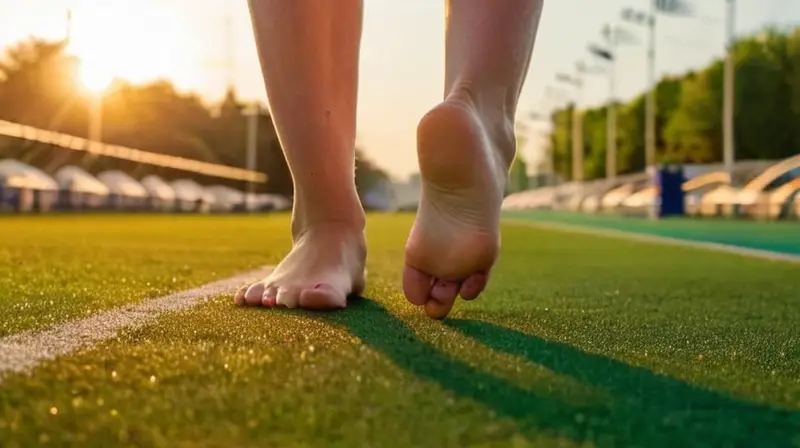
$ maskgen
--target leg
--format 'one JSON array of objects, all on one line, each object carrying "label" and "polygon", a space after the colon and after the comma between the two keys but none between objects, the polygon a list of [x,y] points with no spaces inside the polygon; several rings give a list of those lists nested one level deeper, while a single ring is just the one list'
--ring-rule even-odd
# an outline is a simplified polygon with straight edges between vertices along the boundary
[{"label": "leg", "polygon": [[450,312],[457,294],[468,300],[476,298],[486,286],[489,274],[498,254],[500,241],[499,224],[500,211],[510,165],[515,155],[514,122],[518,99],[528,68],[542,7],[542,0],[449,0],[447,5],[446,74],[444,101],[425,115],[418,125],[418,156],[423,185],[418,214],[407,243],[403,282],[405,295],[413,304],[424,305],[428,316],[441,319]]},{"label": "leg", "polygon": [[317,1],[313,0],[250,0],[251,15],[273,119],[293,177],[295,194],[292,225],[294,248],[268,278],[237,291],[235,302],[241,305],[287,306],[319,309],[345,307],[347,294],[360,292],[363,287],[366,250],[364,235],[365,218],[356,192],[354,180],[354,153],[359,50],[362,20],[362,0]]}]

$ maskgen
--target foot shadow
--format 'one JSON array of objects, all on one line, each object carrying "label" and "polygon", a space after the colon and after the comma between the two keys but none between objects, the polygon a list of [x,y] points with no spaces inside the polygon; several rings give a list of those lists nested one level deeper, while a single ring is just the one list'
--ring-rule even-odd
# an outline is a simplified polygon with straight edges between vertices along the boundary
[{"label": "foot shadow", "polygon": [[671,446],[675,445],[787,447],[800,445],[800,412],[776,408],[739,399],[600,355],[586,352],[567,344],[545,340],[539,337],[485,322],[473,320],[450,319],[447,325],[499,352],[517,356],[593,387],[605,390],[615,397],[611,407],[594,416],[599,418],[605,415],[612,437],[622,437],[626,445],[649,446]]},{"label": "foot shadow", "polygon": [[574,440],[584,440],[579,430],[572,424],[576,410],[572,407],[565,407],[561,401],[545,393],[540,394],[519,387],[503,379],[477,369],[440,351],[418,337],[404,322],[373,300],[365,298],[348,303],[347,310],[339,313],[317,314],[314,318],[346,328],[369,347],[385,356],[401,368],[421,378],[432,381],[458,397],[471,399],[495,411],[498,415],[512,418],[522,427],[532,430],[548,430],[552,433],[567,434]]},{"label": "foot shadow", "polygon": [[421,378],[431,381],[460,398],[470,399],[493,410],[500,416],[513,419],[521,431],[533,435],[551,434],[579,443],[589,442],[597,446],[792,446],[800,425],[797,413],[744,402],[604,357],[583,352],[579,349],[487,323],[464,320],[448,320],[448,325],[496,350],[518,356],[613,394],[613,402],[602,406],[567,403],[552,393],[546,384],[535,390],[522,388],[511,382],[475,368],[442,352],[419,338],[405,323],[373,300],[365,299],[352,302],[345,313],[317,315],[319,319],[344,327],[370,347],[384,355],[401,368]]}]

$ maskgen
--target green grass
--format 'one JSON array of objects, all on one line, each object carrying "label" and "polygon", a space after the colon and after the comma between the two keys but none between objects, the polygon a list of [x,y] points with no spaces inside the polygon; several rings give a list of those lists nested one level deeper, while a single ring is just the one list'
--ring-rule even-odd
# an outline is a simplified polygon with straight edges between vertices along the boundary
[{"label": "green grass", "polygon": [[[490,289],[480,301],[458,304],[450,320],[433,322],[403,300],[398,283],[404,238],[412,219],[407,216],[373,216],[370,221],[369,297],[337,313],[306,313],[294,310],[237,309],[223,297],[94,347],[43,365],[30,376],[13,375],[0,384],[0,446],[64,445],[99,446],[638,446],[800,446],[800,304],[797,266],[693,249],[655,245],[511,225],[504,226],[504,251]],[[17,228],[44,226],[78,241],[81,228],[90,229],[107,247],[72,241],[59,251],[63,265],[104,253],[105,266],[120,263],[109,247],[118,244],[135,254],[126,264],[126,277],[140,286],[125,288],[114,303],[144,297],[144,278],[161,278],[146,256],[156,256],[161,270],[172,260],[181,265],[193,262],[191,244],[220,239],[227,250],[202,249],[186,285],[273,260],[287,245],[287,218],[132,218],[130,229],[119,218],[18,219]],[[42,252],[19,262],[30,275],[17,277],[19,291],[37,287],[39,267],[59,266]],[[62,288],[95,290],[100,277],[60,276]],[[14,253],[24,244],[5,241],[0,249]],[[83,296],[82,302],[111,306],[107,300]],[[49,245],[56,248],[59,237],[52,233]]]},{"label": "green grass", "polygon": [[790,254],[800,255],[800,222],[771,222],[742,220],[673,218],[661,220],[650,220],[642,218],[625,217],[613,214],[596,214],[556,211],[514,211],[505,213],[508,218],[531,220],[549,223],[577,225],[603,229],[608,229],[694,241],[708,242]]},{"label": "green grass", "polygon": [[40,329],[64,320],[88,315],[100,310],[197,286],[215,279],[230,276],[249,267],[278,262],[291,243],[284,237],[289,228],[288,219],[263,220],[246,217],[216,217],[121,215],[77,216],[38,217],[0,216],[0,337],[15,332]]}]

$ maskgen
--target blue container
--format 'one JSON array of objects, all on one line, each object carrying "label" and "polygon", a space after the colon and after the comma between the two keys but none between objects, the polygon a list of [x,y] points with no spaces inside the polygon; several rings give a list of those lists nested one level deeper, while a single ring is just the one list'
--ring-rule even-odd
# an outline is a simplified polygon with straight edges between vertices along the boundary
[{"label": "blue container", "polygon": [[685,201],[684,192],[682,186],[685,181],[684,171],[681,165],[663,165],[657,170],[655,178],[655,184],[658,190],[658,197],[656,203],[657,210],[656,211],[658,218],[673,216],[685,216]]}]

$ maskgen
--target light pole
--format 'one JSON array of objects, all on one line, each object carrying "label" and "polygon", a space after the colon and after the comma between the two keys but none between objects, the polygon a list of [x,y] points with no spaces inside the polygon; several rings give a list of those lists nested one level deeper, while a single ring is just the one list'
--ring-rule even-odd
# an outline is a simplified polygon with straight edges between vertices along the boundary
[{"label": "light pole", "polygon": [[88,139],[92,142],[101,143],[102,139],[103,113],[103,97],[102,93],[99,92],[92,94],[89,103],[89,112],[88,135]]},{"label": "light pole", "polygon": [[[545,174],[545,185],[549,186],[554,183],[555,173],[555,168],[553,158],[552,145],[550,139],[550,135],[552,131],[548,132],[538,129],[526,126],[527,136],[528,141],[537,141],[537,145],[539,149],[540,155],[543,155],[544,167],[541,171],[537,168],[536,175]],[[530,111],[527,117],[532,123],[546,123],[551,124],[550,119],[544,114],[533,111]],[[542,163],[537,163],[536,167],[542,166]]]},{"label": "light pole", "polygon": [[606,179],[613,180],[617,174],[617,131],[616,96],[616,72],[617,48],[623,44],[636,43],[636,38],[619,25],[605,25],[602,32],[605,43],[605,47],[593,44],[589,44],[589,52],[596,57],[607,63],[606,72],[609,84],[609,98],[607,107],[606,154]]},{"label": "light pole", "polygon": [[616,51],[617,38],[615,29],[606,24],[602,32],[607,48],[592,44],[589,47],[589,52],[593,55],[607,62],[606,73],[609,84],[609,97],[607,107],[606,132],[606,178],[610,180],[615,179],[617,171],[616,166],[617,155],[616,132],[615,87],[615,73]]},{"label": "light pole", "polygon": [[622,20],[641,26],[646,26],[648,30],[647,49],[646,76],[645,113],[645,168],[646,170],[655,164],[655,127],[656,122],[655,81],[656,43],[656,14],[658,0],[651,0],[650,4],[650,8],[648,12],[636,11],[630,8],[623,10],[621,16]]},{"label": "light pole", "polygon": [[547,160],[546,169],[550,174],[549,185],[556,185],[558,178],[555,163],[555,153],[553,144],[553,140],[556,130],[556,123],[554,122],[553,111],[563,109],[570,101],[571,96],[569,92],[562,88],[551,86],[547,86],[545,93],[545,97],[543,106],[543,110],[550,111],[546,117],[539,115],[540,121],[545,119],[549,124],[549,131],[546,136],[539,134],[540,137],[546,139]]},{"label": "light pole", "polygon": [[733,168],[735,160],[734,121],[734,82],[735,63],[734,58],[735,34],[735,0],[726,0],[726,37],[727,51],[724,69],[723,119],[723,156],[724,170],[730,177],[733,173]]},{"label": "light pole", "polygon": [[616,27],[606,26],[604,30],[604,36],[609,47],[608,59],[609,61],[608,71],[609,93],[609,102],[607,108],[607,127],[606,178],[612,180],[616,178],[617,170],[617,147],[616,100],[616,82],[615,78],[616,74],[616,50],[618,37]]},{"label": "light pole", "polygon": [[657,85],[655,79],[656,49],[656,20],[657,0],[652,0],[647,22],[648,28],[647,69],[647,87],[648,91],[646,99],[645,154],[645,170],[649,169],[655,165],[656,155],[656,97],[655,99]]},{"label": "light pole", "polygon": [[[243,113],[247,119],[246,134],[247,132],[246,147],[246,168],[250,171],[254,171],[256,168],[257,142],[258,134],[258,123],[261,112],[258,104],[252,104],[243,110]],[[247,191],[245,197],[245,210],[252,211],[255,207],[254,189],[255,185],[252,181],[247,181]]]},{"label": "light pole", "polygon": [[648,169],[654,166],[656,161],[656,90],[655,74],[656,56],[656,18],[659,12],[675,15],[687,15],[691,12],[688,4],[683,0],[650,0],[650,6],[648,12],[637,11],[631,8],[623,9],[621,16],[622,20],[648,28],[647,59],[647,82],[645,121],[645,168]]},{"label": "light pole", "polygon": [[556,74],[556,79],[561,82],[568,84],[575,88],[575,92],[573,104],[573,113],[571,130],[572,134],[572,180],[578,182],[583,181],[584,177],[583,158],[583,137],[582,114],[579,107],[579,103],[582,95],[583,85],[582,75],[585,71],[585,64],[580,60],[576,65],[576,75],[571,75],[560,73]]}]

